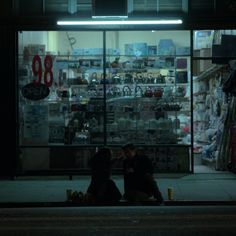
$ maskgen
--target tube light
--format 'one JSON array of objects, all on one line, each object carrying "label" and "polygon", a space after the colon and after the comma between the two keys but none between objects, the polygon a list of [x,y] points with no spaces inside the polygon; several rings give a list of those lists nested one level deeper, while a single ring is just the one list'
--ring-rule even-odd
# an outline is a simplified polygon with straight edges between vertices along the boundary
[{"label": "tube light", "polygon": [[127,16],[92,16],[92,19],[105,19],[114,20],[117,19],[115,20],[122,19],[126,19],[129,17]]},{"label": "tube light", "polygon": [[94,21],[90,20],[85,20],[77,21],[73,20],[57,21],[57,25],[65,25],[71,26],[75,25],[79,26],[100,25],[157,25],[176,24],[181,24],[184,22],[180,19],[162,19],[158,20],[108,20],[100,20]]}]

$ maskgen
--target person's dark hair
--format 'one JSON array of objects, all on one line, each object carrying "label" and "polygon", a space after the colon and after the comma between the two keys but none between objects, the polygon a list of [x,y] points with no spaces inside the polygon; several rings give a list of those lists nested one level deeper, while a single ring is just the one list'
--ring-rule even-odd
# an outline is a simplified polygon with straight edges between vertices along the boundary
[{"label": "person's dark hair", "polygon": [[94,155],[99,158],[99,157],[104,158],[108,160],[110,160],[112,156],[111,151],[109,148],[105,147],[104,147],[100,149],[99,149],[97,153]]},{"label": "person's dark hair", "polygon": [[92,173],[98,174],[97,173],[101,174],[102,171],[104,175],[106,171],[110,172],[111,162],[112,154],[110,149],[106,147],[103,147],[99,149],[90,160],[89,162],[90,166],[92,169]]},{"label": "person's dark hair", "polygon": [[136,150],[136,146],[135,148],[134,144],[130,143],[126,144],[121,148],[124,150],[128,150],[126,149],[131,150]]}]

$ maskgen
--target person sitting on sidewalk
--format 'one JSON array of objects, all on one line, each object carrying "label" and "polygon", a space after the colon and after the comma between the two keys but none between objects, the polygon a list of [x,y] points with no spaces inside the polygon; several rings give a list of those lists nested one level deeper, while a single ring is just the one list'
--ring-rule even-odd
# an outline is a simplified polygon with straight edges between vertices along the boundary
[{"label": "person sitting on sidewalk", "polygon": [[124,198],[130,202],[134,202],[137,203],[150,200],[152,196],[155,198],[156,202],[160,205],[164,204],[163,198],[161,193],[153,176],[153,166],[149,158],[143,153],[138,151],[133,144],[127,144],[122,147],[123,153],[125,157],[123,162],[124,180]]},{"label": "person sitting on sidewalk", "polygon": [[122,196],[114,181],[111,179],[111,175],[112,155],[111,151],[109,148],[103,147],[103,148],[99,149],[91,159],[90,161],[91,171],[92,172],[90,185],[88,187],[86,196],[88,203],[106,203],[110,204],[118,202],[120,200]]}]

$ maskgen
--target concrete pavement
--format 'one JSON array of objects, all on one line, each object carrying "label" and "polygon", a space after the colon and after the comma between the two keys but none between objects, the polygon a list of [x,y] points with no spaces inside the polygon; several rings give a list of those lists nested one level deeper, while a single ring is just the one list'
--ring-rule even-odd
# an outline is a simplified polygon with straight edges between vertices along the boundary
[{"label": "concrete pavement", "polygon": [[[182,202],[220,202],[231,203],[236,202],[236,175],[230,172],[219,172],[221,173],[198,174],[160,174],[155,176],[165,201],[173,204]],[[14,180],[0,180],[0,206],[17,203],[19,204],[28,203],[64,203],[66,200],[66,190],[69,189],[86,192],[88,186],[90,181],[90,176],[74,176],[72,181],[65,177],[58,176],[50,177],[27,177],[19,177]],[[113,178],[121,192],[123,193],[123,180],[122,176],[113,176]],[[170,186],[173,190],[173,197],[174,201],[168,201],[167,190]]]}]

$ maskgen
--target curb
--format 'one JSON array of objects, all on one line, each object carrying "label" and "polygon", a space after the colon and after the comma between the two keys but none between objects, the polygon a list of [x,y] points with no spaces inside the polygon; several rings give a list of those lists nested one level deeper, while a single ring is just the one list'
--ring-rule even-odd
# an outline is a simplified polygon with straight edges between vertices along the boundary
[{"label": "curb", "polygon": [[[120,207],[125,206],[160,206],[160,205],[155,202],[151,201],[152,202],[146,202],[139,204],[134,204],[127,202],[122,202],[111,204],[103,204],[105,203],[99,204],[86,204],[78,202],[74,202],[66,201],[64,202],[10,202],[0,203],[0,208],[30,208],[51,207],[94,207],[99,206],[97,207],[109,206],[113,207],[114,206]],[[161,207],[168,206],[202,206],[206,205],[211,206],[216,206],[223,205],[221,206],[232,205],[236,205],[236,201],[165,201],[163,205],[162,204]]]}]

